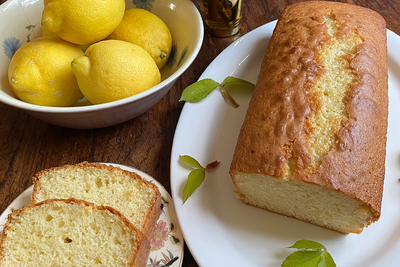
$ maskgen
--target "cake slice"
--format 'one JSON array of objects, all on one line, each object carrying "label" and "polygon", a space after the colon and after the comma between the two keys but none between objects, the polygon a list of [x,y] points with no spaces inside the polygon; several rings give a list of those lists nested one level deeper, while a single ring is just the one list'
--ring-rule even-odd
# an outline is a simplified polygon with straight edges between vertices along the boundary
[{"label": "cake slice", "polygon": [[47,169],[37,173],[33,179],[34,185],[33,192],[31,198],[31,203],[36,203],[48,199],[65,199],[72,198],[81,199],[99,205],[110,206],[122,213],[127,218],[148,238],[152,233],[161,212],[161,195],[156,185],[144,179],[137,174],[114,167],[103,164],[83,162],[75,165],[69,165]]},{"label": "cake slice", "polygon": [[311,223],[343,233],[360,233],[366,227],[380,218],[385,171],[386,140],[388,117],[388,82],[386,28],[385,20],[375,11],[351,4],[323,1],[307,1],[288,6],[281,15],[269,43],[251,101],[240,132],[230,171],[237,194],[244,203]]},{"label": "cake slice", "polygon": [[42,266],[126,266],[145,267],[147,260],[147,252],[149,248],[149,243],[142,233],[120,213],[111,207],[99,206],[81,200],[70,199],[66,200],[48,200],[16,210],[9,215],[0,242],[0,266],[4,267],[13,266]]}]

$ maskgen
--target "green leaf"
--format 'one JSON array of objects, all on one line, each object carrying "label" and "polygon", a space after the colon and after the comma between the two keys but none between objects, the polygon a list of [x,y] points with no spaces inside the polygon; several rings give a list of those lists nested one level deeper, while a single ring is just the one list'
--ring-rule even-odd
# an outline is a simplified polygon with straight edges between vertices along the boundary
[{"label": "green leaf", "polygon": [[284,267],[320,267],[319,263],[320,263],[323,253],[323,251],[296,251],[288,256],[284,261],[281,266]]},{"label": "green leaf", "polygon": [[228,89],[238,88],[243,89],[243,88],[248,89],[252,89],[256,86],[254,84],[245,80],[238,78],[237,78],[230,76],[226,77],[219,87],[221,93],[225,100],[231,103],[235,108],[239,107],[239,105],[234,99],[228,92]]},{"label": "green leaf", "polygon": [[204,180],[205,174],[205,170],[203,169],[196,169],[192,171],[191,171],[188,177],[188,179],[185,187],[183,191],[183,204],[182,202],[183,205],[186,201],[192,194],[201,184]]},{"label": "green leaf", "polygon": [[239,105],[228,92],[227,89],[239,88],[252,89],[256,86],[252,83],[242,79],[233,77],[228,75],[221,84],[212,79],[208,78],[200,80],[190,85],[183,90],[181,97],[179,101],[184,101],[192,103],[198,102],[207,97],[211,92],[217,88],[219,88],[221,94],[226,101],[232,104],[236,109]]},{"label": "green leaf", "polygon": [[300,240],[296,242],[294,242],[296,243],[288,248],[305,249],[326,249],[324,248],[326,247],[319,243],[314,241],[306,240],[302,239],[304,240]]},{"label": "green leaf", "polygon": [[201,184],[204,180],[206,171],[213,168],[217,167],[219,165],[219,161],[215,161],[208,164],[204,167],[195,159],[192,157],[188,155],[179,155],[180,159],[187,165],[195,169],[189,173],[187,182],[183,191],[183,205],[186,201],[191,195]]},{"label": "green leaf", "polygon": [[188,155],[180,155],[180,159],[186,164],[191,167],[195,168],[202,169],[204,170],[205,168],[201,166],[201,165],[197,160],[192,157]]},{"label": "green leaf", "polygon": [[231,76],[227,76],[229,77],[225,78],[221,85],[224,86],[232,84],[240,87],[243,88],[253,89],[255,86],[254,84],[245,80],[238,78],[233,77]]},{"label": "green leaf", "polygon": [[336,263],[334,261],[330,253],[326,250],[324,252],[324,256],[326,264],[327,267],[336,267]]},{"label": "green leaf", "polygon": [[239,105],[226,90],[223,86],[219,86],[220,91],[224,99],[232,104],[235,108],[239,107]]},{"label": "green leaf", "polygon": [[325,259],[324,253],[322,253],[320,260],[317,266],[318,267],[327,267]]},{"label": "green leaf", "polygon": [[210,78],[206,78],[196,82],[190,85],[183,90],[181,97],[179,101],[184,101],[192,103],[198,102],[205,98],[206,97],[215,89],[219,86],[219,83]]},{"label": "green leaf", "polygon": [[289,255],[284,261],[281,266],[284,267],[337,267],[331,255],[327,251],[325,246],[317,242],[303,239],[298,241],[293,245],[288,248],[294,248],[299,250]]}]

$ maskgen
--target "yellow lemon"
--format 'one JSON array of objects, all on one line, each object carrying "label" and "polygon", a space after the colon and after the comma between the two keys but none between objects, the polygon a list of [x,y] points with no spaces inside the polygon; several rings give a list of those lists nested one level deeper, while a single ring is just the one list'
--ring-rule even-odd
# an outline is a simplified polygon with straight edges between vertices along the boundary
[{"label": "yellow lemon", "polygon": [[42,28],[42,35],[43,37],[52,36],[58,36],[53,32],[52,32],[47,29],[43,27]]},{"label": "yellow lemon", "polygon": [[143,9],[133,8],[125,11],[125,13],[121,22],[117,28],[109,37],[109,39],[115,39],[130,42],[140,46],[146,50],[153,58],[160,70],[164,66],[170,56],[172,44],[172,37],[168,27],[160,18],[150,12]]},{"label": "yellow lemon", "polygon": [[63,39],[76,44],[85,45],[99,41],[107,37],[117,28],[123,17],[125,9],[125,0],[104,0],[100,1],[86,0],[71,0],[67,1],[61,0],[44,0],[44,9],[42,15],[42,24],[44,28],[56,34]]},{"label": "yellow lemon", "polygon": [[108,40],[99,42],[88,47],[84,56],[75,59],[72,63],[72,69],[77,79],[80,88],[85,97],[93,104],[97,104],[109,102],[125,98],[142,92],[154,86],[160,82],[161,78],[160,72],[151,56],[141,47],[128,42],[117,40]]},{"label": "yellow lemon", "polygon": [[72,71],[71,66],[72,60],[83,55],[83,51],[76,46],[57,37],[41,37],[25,44],[19,48],[12,58],[8,70],[8,77],[10,85],[15,95],[20,99],[28,103],[46,106],[70,106],[77,102],[83,96],[79,88],[76,79]]},{"label": "yellow lemon", "polygon": [[[43,27],[42,28],[42,36],[45,37],[58,36],[55,33],[50,31]],[[85,51],[89,45],[78,45],[79,48],[83,51]]]}]

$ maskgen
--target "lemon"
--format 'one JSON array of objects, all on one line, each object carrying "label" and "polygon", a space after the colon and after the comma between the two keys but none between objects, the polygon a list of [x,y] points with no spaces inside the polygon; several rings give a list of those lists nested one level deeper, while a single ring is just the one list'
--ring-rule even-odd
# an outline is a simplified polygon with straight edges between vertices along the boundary
[{"label": "lemon", "polygon": [[171,53],[172,41],[172,37],[169,29],[165,23],[158,17],[152,13],[143,9],[133,8],[125,11],[125,13],[121,22],[117,28],[108,38],[113,39],[121,40],[133,43],[142,47],[151,55],[160,69],[165,65]]},{"label": "lemon", "polygon": [[72,60],[83,55],[83,51],[75,45],[65,41],[56,36],[54,37],[43,37],[37,38],[30,42],[25,44],[19,48],[12,58],[8,70],[8,79],[11,87],[16,97],[28,103],[45,106],[69,106],[74,104],[83,96],[79,88],[71,67]]},{"label": "lemon", "polygon": [[44,0],[44,9],[42,13],[42,24],[44,28],[56,34],[63,39],[76,44],[85,45],[99,41],[107,37],[117,28],[123,17],[125,9],[125,0],[104,0],[100,1],[86,0],[71,0],[67,1],[61,0]]},{"label": "lemon", "polygon": [[[42,36],[44,37],[57,36],[56,34],[50,31],[43,27],[42,28]],[[89,45],[78,45],[79,48],[83,51],[85,51]]]},{"label": "lemon", "polygon": [[43,27],[42,28],[42,35],[43,37],[52,36],[58,36],[53,32],[52,32],[47,29]]},{"label": "lemon", "polygon": [[141,47],[128,42],[117,40],[106,40],[94,44],[88,47],[84,56],[74,59],[71,65],[78,82],[80,88],[85,97],[93,104],[99,104],[113,101],[125,98],[142,92],[154,86],[160,82],[161,78],[160,72],[151,56]]}]

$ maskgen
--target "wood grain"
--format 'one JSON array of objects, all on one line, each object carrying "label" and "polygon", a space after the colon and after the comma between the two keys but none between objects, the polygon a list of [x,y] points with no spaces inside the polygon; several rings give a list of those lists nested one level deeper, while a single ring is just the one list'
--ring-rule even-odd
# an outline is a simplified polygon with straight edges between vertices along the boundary
[{"label": "wood grain", "polygon": [[[239,33],[233,37],[223,38],[214,37],[206,33],[202,48],[196,60],[165,96],[150,110],[136,118],[116,126],[92,130],[79,130],[63,128],[45,123],[15,108],[0,103],[0,213],[20,194],[31,185],[31,177],[37,172],[43,169],[66,164],[74,164],[82,161],[119,163],[137,168],[149,174],[159,181],[170,193],[170,157],[173,138],[175,130],[183,105],[179,100],[182,90],[187,86],[196,81],[212,60],[230,44],[248,32],[264,24],[277,19],[284,8],[290,4],[301,2],[301,0],[243,0],[241,28]],[[370,8],[378,12],[386,19],[388,29],[400,35],[400,0],[343,0],[338,2],[346,2]],[[185,245],[183,267],[194,267],[198,266]],[[202,12],[202,0],[192,0],[198,9]],[[230,255],[221,255],[222,258]]]}]

